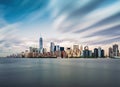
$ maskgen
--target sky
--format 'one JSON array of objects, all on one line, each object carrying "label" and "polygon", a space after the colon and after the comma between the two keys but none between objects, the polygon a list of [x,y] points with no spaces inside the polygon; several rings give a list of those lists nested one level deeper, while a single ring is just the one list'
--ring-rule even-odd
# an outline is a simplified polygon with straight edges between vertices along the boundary
[{"label": "sky", "polygon": [[42,36],[44,41],[44,46],[45,48],[49,48],[50,42],[55,42],[55,44],[58,44],[65,47],[69,46],[69,47],[75,44],[83,45],[83,46],[87,45],[94,48],[99,46],[103,47],[108,46],[112,46],[112,44],[116,43],[120,45],[120,0],[0,0],[0,56],[5,56],[14,53],[18,53],[27,49],[29,49],[30,46],[37,47],[39,46],[39,40],[40,36]]}]

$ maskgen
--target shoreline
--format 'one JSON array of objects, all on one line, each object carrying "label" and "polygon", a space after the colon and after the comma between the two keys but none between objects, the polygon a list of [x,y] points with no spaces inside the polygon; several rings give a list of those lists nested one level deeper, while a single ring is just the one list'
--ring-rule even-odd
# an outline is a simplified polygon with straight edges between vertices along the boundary
[{"label": "shoreline", "polygon": [[120,58],[74,58],[76,57],[68,58],[63,58],[51,57],[47,57],[35,58],[10,58],[4,57],[0,57],[0,59],[6,58],[7,59],[120,59]]}]

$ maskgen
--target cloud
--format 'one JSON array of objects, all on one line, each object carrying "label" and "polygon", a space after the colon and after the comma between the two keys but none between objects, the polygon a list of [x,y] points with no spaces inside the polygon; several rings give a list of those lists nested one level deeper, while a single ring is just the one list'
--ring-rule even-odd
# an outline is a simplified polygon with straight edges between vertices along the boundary
[{"label": "cloud", "polygon": [[15,48],[13,47],[16,46],[20,44],[21,44],[21,40],[18,38],[17,37],[15,33],[17,32],[17,27],[21,24],[17,23],[13,24],[7,24],[6,22],[6,26],[5,26],[1,28],[0,29],[0,49],[1,47],[0,53],[3,54],[1,53],[5,54],[9,52],[9,49],[17,49]]},{"label": "cloud", "polygon": [[[55,21],[54,26],[56,25],[55,29],[56,28],[59,31],[63,33],[68,33],[72,32],[78,35],[78,39],[80,36],[82,41],[84,43],[91,43],[90,40],[88,40],[85,38],[89,38],[90,39],[91,37],[95,38],[95,36],[100,37],[103,35],[103,36],[107,36],[112,38],[114,36],[119,36],[120,20],[119,21],[120,15],[120,10],[119,6],[120,2],[118,1],[112,1],[106,0],[108,1],[103,1],[97,0],[99,1],[92,1],[88,3],[87,3],[83,6],[75,9],[68,12],[68,15],[67,13],[63,11],[63,15],[62,13],[61,16],[58,16]],[[96,42],[97,39],[94,39],[94,42]],[[70,6],[73,7],[74,7],[74,5]],[[110,41],[113,42],[113,40]],[[85,42],[84,39],[86,40]],[[97,43],[98,44],[101,42]],[[82,1],[81,2],[82,4]]]},{"label": "cloud", "polygon": [[117,41],[119,42],[118,37],[119,39],[120,33],[120,29],[119,31],[120,25],[120,1],[118,0],[66,0],[35,0],[37,1],[31,0],[0,0],[0,45],[1,49],[0,52],[8,54],[6,53],[10,51],[7,49],[15,49],[11,51],[18,50],[19,48],[19,52],[21,51],[29,48],[29,46],[34,46],[38,47],[39,45],[37,38],[39,38],[38,34],[43,33],[41,34],[45,33],[45,38],[51,38],[49,39],[45,39],[44,42],[45,47],[49,47],[51,41],[52,41],[63,46],[72,46],[72,44],[81,44],[86,45],[90,44],[91,45],[104,44],[104,43],[108,44]]},{"label": "cloud", "polygon": [[120,34],[120,22],[118,25],[101,30],[103,29],[99,30],[101,31],[96,31],[93,33],[87,35],[84,37],[88,37],[97,36],[95,35],[100,36],[106,36],[110,37],[115,36],[119,36]]}]

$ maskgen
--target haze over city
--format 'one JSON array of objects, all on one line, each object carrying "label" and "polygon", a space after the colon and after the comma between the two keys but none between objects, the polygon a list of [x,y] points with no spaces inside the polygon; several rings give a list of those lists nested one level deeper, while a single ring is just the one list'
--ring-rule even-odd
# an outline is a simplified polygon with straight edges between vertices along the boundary
[{"label": "haze over city", "polygon": [[106,51],[106,47],[112,46],[112,44],[116,43],[120,46],[120,0],[0,0],[0,56],[5,56],[11,53],[14,53],[23,51],[27,49],[31,46],[38,47],[39,43],[39,39],[41,35],[42,36],[44,41],[44,47],[50,48],[50,43],[51,41],[62,46],[72,46],[73,44],[77,44],[85,46],[87,45],[91,47],[95,47],[102,46]]}]

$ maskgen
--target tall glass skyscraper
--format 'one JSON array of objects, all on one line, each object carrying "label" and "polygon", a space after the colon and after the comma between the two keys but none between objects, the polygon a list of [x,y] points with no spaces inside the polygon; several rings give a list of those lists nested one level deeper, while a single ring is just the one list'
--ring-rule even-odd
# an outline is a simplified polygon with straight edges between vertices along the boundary
[{"label": "tall glass skyscraper", "polygon": [[50,52],[54,52],[54,48],[55,46],[54,42],[51,42],[50,45]]},{"label": "tall glass skyscraper", "polygon": [[118,45],[119,44],[114,44],[113,47],[113,56],[118,56],[119,54],[119,52],[118,47],[119,49]]},{"label": "tall glass skyscraper", "polygon": [[98,47],[98,57],[101,58],[101,47]]},{"label": "tall glass skyscraper", "polygon": [[42,53],[43,49],[43,38],[41,36],[39,40],[39,45],[40,53]]}]

